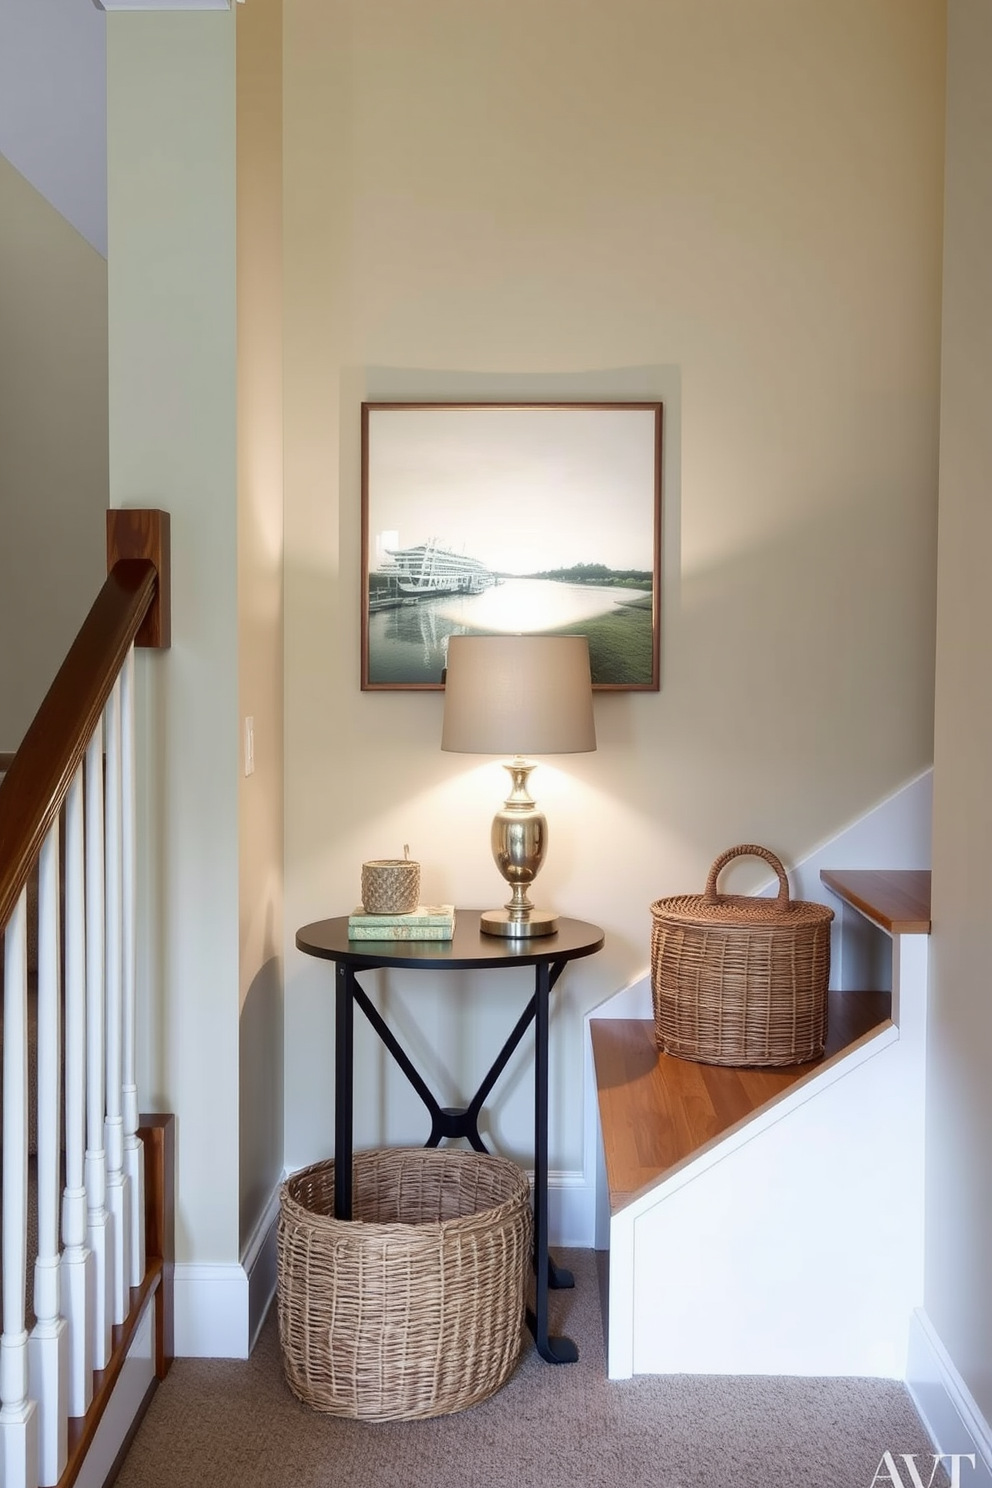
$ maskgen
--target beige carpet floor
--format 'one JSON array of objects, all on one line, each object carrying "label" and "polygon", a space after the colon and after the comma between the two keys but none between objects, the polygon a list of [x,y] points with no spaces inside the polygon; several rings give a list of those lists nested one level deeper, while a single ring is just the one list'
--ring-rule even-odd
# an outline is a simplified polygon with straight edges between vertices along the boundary
[{"label": "beige carpet floor", "polygon": [[[575,1269],[577,1289],[552,1295],[554,1331],[569,1333],[580,1346],[579,1362],[551,1367],[539,1359],[529,1338],[516,1373],[496,1396],[464,1412],[423,1422],[370,1424],[338,1420],[310,1410],[293,1396],[283,1380],[274,1307],[249,1361],[178,1360],[157,1391],[118,1477],[118,1488],[511,1488],[771,1488],[871,1488],[885,1453],[914,1453],[924,1483],[932,1476],[931,1448],[907,1391],[898,1382],[852,1379],[668,1376],[609,1382],[606,1373],[594,1253],[574,1250],[559,1257]],[[901,1458],[895,1459],[907,1483],[912,1481]],[[933,1488],[948,1481],[941,1470]]]}]

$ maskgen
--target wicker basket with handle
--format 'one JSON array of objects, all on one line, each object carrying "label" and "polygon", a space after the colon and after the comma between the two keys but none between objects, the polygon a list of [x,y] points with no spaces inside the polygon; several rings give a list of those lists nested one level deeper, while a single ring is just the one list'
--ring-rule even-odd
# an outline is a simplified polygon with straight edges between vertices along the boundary
[{"label": "wicker basket with handle", "polygon": [[461,1410],[488,1397],[505,1382],[517,1364],[524,1340],[525,1288],[532,1257],[532,1220],[527,1175],[503,1157],[448,1148],[382,1149],[355,1152],[353,1220],[334,1219],[334,1161],[321,1161],[292,1175],[281,1189],[277,1273],[279,1332],[286,1378],[293,1392],[308,1405],[332,1415],[372,1421],[421,1419]]},{"label": "wicker basket with handle", "polygon": [[[651,976],[656,1042],[666,1053],[699,1062],[733,1066],[778,1066],[805,1062],[822,1056],[826,1035],[832,911],[828,906],[791,899],[785,869],[774,853],[758,845],[738,845],[721,854],[711,866],[703,894],[664,898],[652,904]],[[727,863],[740,856],[757,856],[773,866],[780,889],[775,899],[717,893],[717,878]]]}]

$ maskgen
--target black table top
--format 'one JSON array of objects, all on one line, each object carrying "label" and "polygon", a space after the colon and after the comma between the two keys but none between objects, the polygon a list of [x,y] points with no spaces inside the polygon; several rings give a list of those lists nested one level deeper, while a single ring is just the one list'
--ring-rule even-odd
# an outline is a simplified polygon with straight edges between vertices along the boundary
[{"label": "black table top", "polygon": [[556,934],[519,939],[481,933],[479,923],[481,911],[457,908],[454,935],[450,941],[357,941],[348,939],[348,916],[326,919],[302,927],[296,934],[296,946],[307,954],[358,967],[373,968],[387,966],[416,968],[489,969],[517,966],[532,966],[570,960],[594,954],[604,943],[604,932],[597,925],[562,917]]}]

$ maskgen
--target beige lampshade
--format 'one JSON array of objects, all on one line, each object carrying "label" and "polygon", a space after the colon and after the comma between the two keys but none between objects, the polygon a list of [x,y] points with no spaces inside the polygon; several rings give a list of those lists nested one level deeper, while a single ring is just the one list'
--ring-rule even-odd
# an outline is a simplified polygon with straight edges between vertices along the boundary
[{"label": "beige lampshade", "polygon": [[500,755],[529,755],[586,752],[596,750],[588,642],[585,636],[508,635],[487,636],[452,635],[448,647],[441,749],[446,751]]}]

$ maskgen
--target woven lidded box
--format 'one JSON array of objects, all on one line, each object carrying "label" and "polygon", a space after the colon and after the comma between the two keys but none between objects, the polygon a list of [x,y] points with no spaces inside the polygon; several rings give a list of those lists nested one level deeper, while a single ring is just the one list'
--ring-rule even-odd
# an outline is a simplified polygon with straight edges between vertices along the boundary
[{"label": "woven lidded box", "polygon": [[334,1161],[319,1162],[292,1175],[281,1189],[277,1273],[278,1319],[285,1375],[293,1393],[310,1406],[336,1416],[375,1421],[421,1419],[461,1410],[490,1396],[512,1373],[522,1349],[526,1283],[532,1262],[532,1219],[527,1174],[506,1158],[449,1148],[399,1148],[356,1151],[353,1162],[353,1220],[334,1219]]},{"label": "woven lidded box", "polygon": [[[801,1063],[822,1056],[826,1035],[832,910],[825,905],[791,899],[785,870],[774,853],[757,845],[740,845],[725,852],[712,864],[703,894],[669,897],[652,903],[651,976],[656,1042],[665,1053],[700,1062],[733,1066],[771,1066]],[[773,867],[780,883],[776,899],[717,893],[717,876],[730,861],[741,856],[759,856]]]},{"label": "woven lidded box", "polygon": [[361,874],[362,905],[366,914],[407,914],[415,911],[419,902],[421,877],[420,863],[408,859],[371,860],[363,864]]}]

